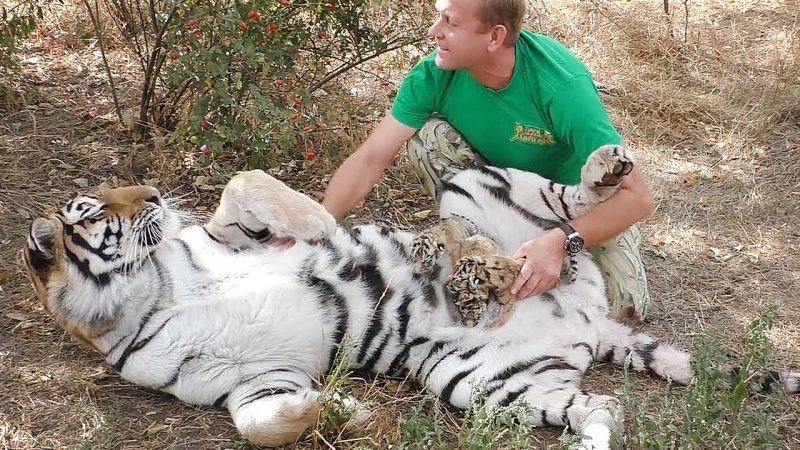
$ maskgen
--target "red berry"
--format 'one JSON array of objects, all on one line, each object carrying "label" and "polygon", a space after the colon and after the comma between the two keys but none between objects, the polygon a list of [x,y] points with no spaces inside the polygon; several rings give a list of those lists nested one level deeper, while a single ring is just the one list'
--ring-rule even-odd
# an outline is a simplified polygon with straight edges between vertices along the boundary
[{"label": "red berry", "polygon": [[279,100],[282,104],[287,105],[288,103],[288,97],[285,93],[281,93],[279,96]]},{"label": "red berry", "polygon": [[316,152],[312,149],[308,149],[306,155],[306,160],[309,161],[313,161],[316,157]]},{"label": "red berry", "polygon": [[200,123],[200,126],[201,130],[206,130],[210,127],[209,123],[206,119],[202,119]]},{"label": "red berry", "polygon": [[297,108],[298,107],[302,106],[303,102],[303,98],[300,96],[295,96],[294,100],[294,104]]},{"label": "red berry", "polygon": [[266,28],[267,33],[272,34],[276,32],[278,30],[279,26],[277,23],[273,22],[268,25],[267,30]]},{"label": "red berry", "polygon": [[239,30],[243,32],[248,30],[249,27],[247,23],[243,21],[241,21],[238,25]]},{"label": "red berry", "polygon": [[273,83],[276,88],[280,88],[280,87],[284,86],[285,82],[281,79],[276,79]]},{"label": "red berry", "polygon": [[248,18],[254,21],[259,22],[260,22],[261,18],[260,14],[258,11],[254,10],[250,10],[247,15]]},{"label": "red berry", "polygon": [[208,156],[211,154],[211,151],[207,145],[202,145],[201,147],[201,151],[203,155]]},{"label": "red berry", "polygon": [[202,36],[203,33],[201,29],[200,28],[196,28],[192,30],[192,34],[196,37],[198,38]]},{"label": "red berry", "polygon": [[291,113],[289,116],[289,120],[293,122],[295,122],[299,119],[299,115],[296,113]]},{"label": "red berry", "polygon": [[189,29],[193,29],[197,27],[198,23],[197,19],[191,19],[187,22],[187,26]]},{"label": "red berry", "polygon": [[331,3],[325,3],[323,7],[329,11],[330,11],[334,9],[334,5]]},{"label": "red berry", "polygon": [[318,34],[318,38],[322,40],[327,40],[331,38],[331,36],[329,33],[325,32],[321,32],[319,33]]},{"label": "red berry", "polygon": [[279,0],[279,3],[284,6],[288,6],[291,5],[291,1],[289,0]]},{"label": "red berry", "polygon": [[311,125],[307,125],[302,129],[307,133],[311,132],[313,131],[313,127]]}]

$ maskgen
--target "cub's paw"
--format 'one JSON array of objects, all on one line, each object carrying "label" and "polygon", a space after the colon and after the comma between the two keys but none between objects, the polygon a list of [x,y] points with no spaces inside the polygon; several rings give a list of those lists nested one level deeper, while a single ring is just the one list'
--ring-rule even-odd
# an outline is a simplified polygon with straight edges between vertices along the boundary
[{"label": "cub's paw", "polygon": [[616,186],[620,184],[622,177],[630,173],[633,168],[634,164],[633,158],[630,152],[622,145],[605,145],[594,151],[589,157],[582,170],[582,181],[590,187],[607,187]]},{"label": "cub's paw", "polygon": [[[447,284],[447,287],[452,296],[466,326],[473,326],[480,322],[486,323],[490,326],[496,326],[504,323],[513,305],[514,299],[510,289],[521,267],[518,263],[507,257],[493,255],[491,256],[466,256],[458,260]],[[499,303],[499,308],[488,308],[491,302]],[[489,309],[496,312],[491,317],[484,317]]]},{"label": "cub's paw", "polygon": [[420,268],[426,272],[430,272],[434,267],[446,249],[446,247],[435,227],[424,231],[417,235],[412,242],[411,247],[411,257]]}]

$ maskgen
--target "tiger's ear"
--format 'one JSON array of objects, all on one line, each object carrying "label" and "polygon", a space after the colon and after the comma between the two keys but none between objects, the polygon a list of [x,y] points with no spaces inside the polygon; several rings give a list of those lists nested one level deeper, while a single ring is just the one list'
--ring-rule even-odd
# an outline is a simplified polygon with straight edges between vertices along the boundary
[{"label": "tiger's ear", "polygon": [[60,224],[56,219],[36,218],[31,226],[27,242],[27,249],[31,258],[32,265],[46,264],[56,256],[56,242],[58,234],[60,231]]}]

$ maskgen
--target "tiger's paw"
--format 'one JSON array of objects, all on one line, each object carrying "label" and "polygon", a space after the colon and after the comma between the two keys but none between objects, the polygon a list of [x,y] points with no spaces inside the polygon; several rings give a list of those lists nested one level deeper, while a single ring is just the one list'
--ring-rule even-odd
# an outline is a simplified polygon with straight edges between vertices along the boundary
[{"label": "tiger's paw", "polygon": [[458,260],[447,284],[448,291],[453,295],[454,301],[461,315],[464,324],[471,327],[481,323],[489,327],[501,326],[509,316],[514,304],[514,296],[510,293],[510,289],[519,272],[521,265],[512,259],[504,256],[492,255],[490,256],[465,256]]},{"label": "tiger's paw", "polygon": [[296,240],[305,241],[320,240],[333,235],[336,229],[336,220],[323,206],[306,195],[292,189],[280,181],[260,170],[253,170],[238,174],[231,179],[224,190],[218,207],[207,229],[212,235],[229,245],[238,248],[252,248],[266,245],[283,246]]},{"label": "tiger's paw", "polygon": [[582,170],[582,182],[590,188],[599,189],[618,186],[621,183],[622,177],[630,173],[633,168],[634,164],[633,158],[630,152],[622,145],[605,145],[594,151],[589,157]]}]

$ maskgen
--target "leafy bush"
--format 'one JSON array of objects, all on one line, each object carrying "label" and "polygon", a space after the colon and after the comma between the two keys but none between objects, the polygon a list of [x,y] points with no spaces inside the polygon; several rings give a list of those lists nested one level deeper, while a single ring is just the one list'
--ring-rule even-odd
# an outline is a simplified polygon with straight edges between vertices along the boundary
[{"label": "leafy bush", "polygon": [[[368,60],[417,40],[426,29],[416,24],[422,5],[393,2],[378,6],[367,0],[192,0],[182,3],[165,0],[112,0],[108,5],[121,34],[139,56],[145,76],[135,133],[144,138],[152,127],[178,131],[173,137],[187,140],[201,149],[206,156],[219,155],[225,150],[239,150],[255,159],[256,163],[270,152],[280,152],[301,142],[317,129],[323,113],[312,101],[311,94],[332,79]],[[311,150],[305,157],[312,160],[316,155]],[[139,14],[144,9],[152,14]]]},{"label": "leafy bush", "polygon": [[17,67],[17,64],[14,58],[19,42],[30,35],[36,28],[37,24],[35,20],[43,18],[42,9],[35,1],[30,0],[14,3],[10,10],[4,6],[0,6],[0,72],[4,72]]}]

